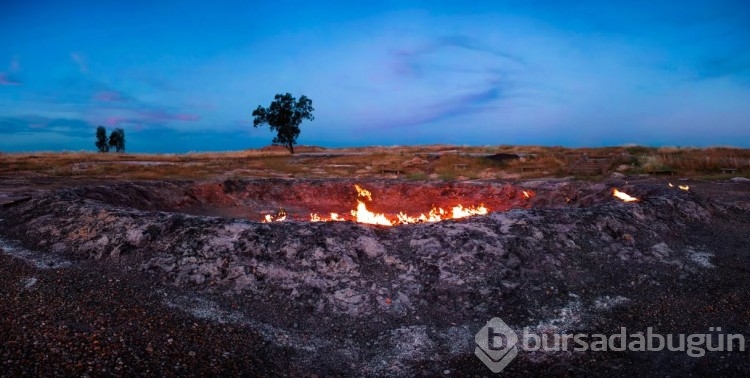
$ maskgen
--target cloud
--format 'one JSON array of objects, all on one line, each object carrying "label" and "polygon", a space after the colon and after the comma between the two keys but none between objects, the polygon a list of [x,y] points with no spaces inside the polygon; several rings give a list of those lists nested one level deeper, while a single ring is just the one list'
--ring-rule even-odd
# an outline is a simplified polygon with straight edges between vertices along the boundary
[{"label": "cloud", "polygon": [[174,113],[159,109],[160,110],[151,110],[139,111],[138,115],[144,123],[155,123],[173,121],[197,121],[201,119],[199,115],[184,113]]},{"label": "cloud", "polygon": [[163,126],[171,122],[193,122],[198,121],[202,118],[196,114],[171,112],[164,109],[160,109],[148,106],[150,107],[129,109],[121,115],[115,116],[109,116],[105,118],[104,123],[108,126],[117,126],[115,127],[129,126],[142,128],[147,127],[158,127]]},{"label": "cloud", "polygon": [[[418,44],[412,47],[395,49],[392,54],[397,59],[394,69],[395,73],[408,76],[413,76],[421,73],[421,69],[427,66],[423,63],[419,63],[429,55],[441,53],[446,54],[448,48],[457,48],[461,50],[465,53],[476,53],[484,55],[488,58],[500,59],[503,63],[518,66],[526,66],[527,64],[524,59],[516,55],[495,49],[487,46],[477,39],[462,35],[449,35],[431,39],[425,43]],[[467,59],[463,64],[468,64],[475,63]],[[448,54],[455,58],[463,53],[457,54]]]},{"label": "cloud", "polygon": [[743,77],[746,79],[750,78],[750,54],[746,53],[739,53],[705,60],[701,66],[700,66],[698,74],[700,79],[711,79],[725,77]]},{"label": "cloud", "polygon": [[[0,151],[28,151],[95,150],[95,124],[80,119],[54,118],[35,116],[22,116],[20,117],[0,117],[0,130],[3,130],[3,138],[0,138]],[[128,151],[135,152],[183,153],[191,151],[215,151],[238,150],[267,144],[268,140],[266,136],[253,137],[247,136],[239,137],[236,131],[185,131],[169,128],[144,128],[134,125],[126,129]]]},{"label": "cloud", "polygon": [[133,96],[106,83],[95,78],[94,75],[80,75],[74,74],[52,82],[42,90],[37,92],[39,100],[47,103],[69,105],[85,107],[107,107],[114,108],[128,106],[137,102]]},{"label": "cloud", "polygon": [[46,133],[55,133],[59,135],[70,136],[79,136],[83,134],[88,135],[89,131],[93,130],[90,123],[80,119],[64,118],[52,118],[30,115],[25,116],[9,117],[0,117],[0,129],[2,129],[4,134],[23,134]]},{"label": "cloud", "polygon": [[173,115],[173,116],[175,120],[184,121],[198,121],[202,118],[198,115],[193,114],[179,113],[181,114],[177,114]]},{"label": "cloud", "polygon": [[17,86],[23,84],[20,80],[16,78],[14,74],[20,71],[21,69],[19,56],[15,54],[12,58],[8,68],[8,72],[0,72],[0,86]]},{"label": "cloud", "polygon": [[132,98],[122,92],[113,90],[104,90],[96,92],[93,96],[93,100],[101,102],[129,102]]},{"label": "cloud", "polygon": [[108,126],[127,127],[144,127],[148,128],[168,126],[173,122],[193,122],[201,120],[201,115],[183,110],[178,106],[143,101],[127,92],[99,80],[93,75],[73,75],[47,88],[38,99],[38,106],[48,111],[60,111],[84,119],[93,124],[104,124]]},{"label": "cloud", "polygon": [[124,122],[129,121],[128,120],[122,117],[110,116],[112,117],[107,117],[104,122],[105,125],[110,126],[117,126]]},{"label": "cloud", "polygon": [[0,129],[3,130],[3,134],[11,134],[24,131],[28,131],[29,127],[32,123],[36,124],[33,120],[13,117],[2,117],[0,120]]},{"label": "cloud", "polygon": [[436,114],[427,121],[430,121],[482,111],[483,105],[488,104],[502,97],[502,92],[500,86],[496,85],[486,89],[460,96],[455,97],[429,107],[428,113]]},{"label": "cloud", "polygon": [[70,56],[72,60],[78,67],[80,72],[85,74],[89,72],[87,60],[84,56],[79,53],[75,52],[70,52]]},{"label": "cloud", "polygon": [[22,84],[22,82],[21,81],[14,78],[5,73],[0,72],[0,86],[17,86]]},{"label": "cloud", "polygon": [[[375,78],[368,83],[369,100],[372,106],[355,108],[349,122],[355,122],[362,126],[361,130],[406,128],[444,121],[458,117],[478,115],[496,109],[507,99],[527,95],[517,87],[529,85],[518,81],[518,74],[529,72],[524,58],[489,45],[481,39],[456,34],[412,41],[399,41],[396,46],[385,48],[385,60],[374,66]],[[384,70],[377,69],[385,66]]]},{"label": "cloud", "polygon": [[466,115],[473,115],[483,113],[494,109],[493,103],[503,98],[503,87],[499,84],[495,84],[485,88],[476,90],[463,94],[443,99],[438,100],[433,103],[410,109],[409,112],[402,116],[381,118],[369,126],[360,128],[359,130],[371,130],[375,129],[380,130],[418,126],[428,124],[434,122],[443,121]]},{"label": "cloud", "polygon": [[437,39],[434,44],[434,48],[451,47],[456,47],[489,54],[497,57],[502,58],[517,64],[526,65],[525,60],[519,56],[498,50],[486,46],[478,40],[476,39],[461,35],[451,35],[449,36],[445,36]]},{"label": "cloud", "polygon": [[[0,117],[0,128],[5,136],[15,134],[32,135],[38,133],[50,133],[70,137],[86,136],[93,135],[94,126],[102,124],[108,127],[124,127],[128,130],[137,131],[145,130],[144,125],[154,125],[169,120],[180,120],[185,121],[200,120],[198,116],[187,114],[156,113],[152,114],[147,114],[131,117],[124,117],[114,116],[106,118],[104,122],[73,118],[49,117],[30,115],[11,117]],[[152,127],[147,130],[163,130],[169,128],[159,127]]]}]

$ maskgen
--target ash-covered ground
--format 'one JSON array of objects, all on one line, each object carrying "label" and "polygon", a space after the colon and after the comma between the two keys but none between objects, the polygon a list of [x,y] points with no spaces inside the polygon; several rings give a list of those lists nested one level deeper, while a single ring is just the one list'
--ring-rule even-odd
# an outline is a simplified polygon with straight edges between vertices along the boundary
[{"label": "ash-covered ground", "polygon": [[[723,333],[750,335],[750,183],[741,180],[720,182],[676,181],[671,188],[665,180],[622,178],[598,183],[563,180],[452,183],[380,180],[238,180],[219,182],[131,182],[63,187],[32,192],[29,199],[9,203],[0,210],[1,283],[0,375],[221,375],[494,376],[475,355],[475,335],[493,316],[501,318],[520,335],[524,328],[540,334],[616,334],[625,326],[629,333],[645,332],[648,327],[661,334],[709,333],[709,327],[720,327]],[[691,357],[684,351],[634,352],[520,352],[502,374],[645,376],[704,375],[749,376],[750,355],[736,346],[733,352],[708,352],[702,357]],[[347,212],[356,202],[355,182],[371,190],[374,198],[371,209],[389,214],[429,210],[429,205],[486,204],[492,212],[488,215],[439,222],[387,227],[345,222],[307,222],[308,213]],[[283,207],[292,220],[261,224],[261,216]],[[615,187],[641,200],[627,204],[611,196]]]}]

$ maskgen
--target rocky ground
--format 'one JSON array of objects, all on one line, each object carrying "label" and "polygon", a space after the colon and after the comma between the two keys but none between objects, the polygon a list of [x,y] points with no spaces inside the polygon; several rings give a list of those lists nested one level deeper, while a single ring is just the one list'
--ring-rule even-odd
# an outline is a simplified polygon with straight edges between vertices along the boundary
[{"label": "rocky ground", "polygon": [[[540,333],[618,333],[622,326],[634,333],[653,326],[654,332],[679,334],[708,333],[710,327],[721,327],[723,332],[750,335],[750,182],[680,182],[622,177],[598,183],[563,180],[449,183],[374,180],[358,183],[373,191],[373,209],[389,213],[482,201],[493,213],[455,221],[388,227],[342,222],[303,222],[307,213],[348,210],[357,198],[349,180],[237,180],[218,182],[87,182],[80,185],[28,182],[0,187],[9,199],[0,211],[1,289],[0,375],[232,375],[493,376],[474,354],[474,336],[491,317],[499,317],[519,333],[525,327]],[[750,372],[748,353],[735,350],[690,357],[684,352],[521,352],[502,374],[647,376],[702,375],[747,376]],[[297,220],[260,224],[261,215],[283,207]],[[615,187],[641,199],[626,204],[611,196]],[[690,184],[688,192],[676,187]]]}]

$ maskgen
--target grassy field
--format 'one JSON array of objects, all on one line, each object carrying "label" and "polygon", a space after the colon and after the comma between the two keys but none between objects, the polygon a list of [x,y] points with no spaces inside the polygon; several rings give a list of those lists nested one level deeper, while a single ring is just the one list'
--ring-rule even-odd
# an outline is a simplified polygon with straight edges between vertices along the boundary
[{"label": "grassy field", "polygon": [[[43,153],[0,153],[0,174],[31,174],[76,177],[110,177],[124,179],[216,179],[252,177],[301,177],[305,178],[358,177],[404,178],[418,180],[517,179],[572,176],[592,179],[611,175],[616,172],[626,174],[678,175],[682,177],[707,178],[748,177],[750,173],[750,150],[723,147],[701,148],[687,148],[669,147],[653,148],[639,146],[571,149],[558,147],[522,146],[466,146],[430,145],[425,146],[368,147],[332,149],[300,146],[292,156],[283,148],[267,148],[241,151],[179,154],[132,154],[81,152]],[[495,154],[514,154],[518,159],[500,160]]]}]

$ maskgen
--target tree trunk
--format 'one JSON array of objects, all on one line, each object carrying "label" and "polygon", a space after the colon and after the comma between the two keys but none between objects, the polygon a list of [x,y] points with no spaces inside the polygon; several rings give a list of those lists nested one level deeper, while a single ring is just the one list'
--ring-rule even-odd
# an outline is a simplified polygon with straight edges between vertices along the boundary
[{"label": "tree trunk", "polygon": [[289,143],[287,146],[288,150],[292,153],[290,154],[294,154],[294,149],[293,144]]}]

